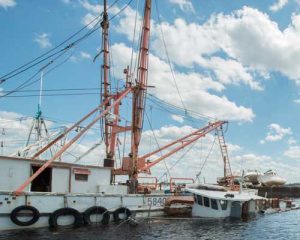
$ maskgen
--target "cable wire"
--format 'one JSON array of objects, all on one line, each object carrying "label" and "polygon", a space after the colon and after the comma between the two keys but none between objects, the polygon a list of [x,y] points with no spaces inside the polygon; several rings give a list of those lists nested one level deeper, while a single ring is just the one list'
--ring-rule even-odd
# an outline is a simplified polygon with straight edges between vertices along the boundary
[{"label": "cable wire", "polygon": [[170,59],[168,51],[166,44],[162,27],[161,22],[158,6],[157,1],[155,0],[155,4],[157,13],[157,18],[159,23],[160,29],[160,30],[162,37],[163,44],[165,51],[167,59],[168,65],[169,65],[172,77],[173,80],[178,94],[182,105],[185,110],[185,111],[187,115],[188,111],[183,101],[183,99],[180,93],[179,88],[176,81],[175,75]]}]

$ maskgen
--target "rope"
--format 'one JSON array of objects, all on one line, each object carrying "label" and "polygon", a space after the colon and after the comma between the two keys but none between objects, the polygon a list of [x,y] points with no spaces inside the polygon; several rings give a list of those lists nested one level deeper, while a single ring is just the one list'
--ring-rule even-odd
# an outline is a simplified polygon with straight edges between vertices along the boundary
[{"label": "rope", "polygon": [[[154,131],[152,127],[152,125],[149,119],[147,112],[145,110],[145,114],[150,127],[152,133],[154,137],[156,143],[159,149],[160,149],[160,146],[156,137]],[[165,158],[163,161],[167,172],[169,176],[170,177],[171,177],[170,172],[165,161]],[[162,153],[160,150],[160,154],[162,157]]]},{"label": "rope", "polygon": [[217,136],[216,134],[212,145],[202,165],[199,172],[196,174],[196,179],[194,179],[199,181],[199,178],[204,167],[211,153],[216,141]]}]

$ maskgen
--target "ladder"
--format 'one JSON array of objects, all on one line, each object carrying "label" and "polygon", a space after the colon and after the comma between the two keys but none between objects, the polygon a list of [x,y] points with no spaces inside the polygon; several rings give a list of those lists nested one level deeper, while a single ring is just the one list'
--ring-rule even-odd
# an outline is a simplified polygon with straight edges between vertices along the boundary
[{"label": "ladder", "polygon": [[221,155],[224,163],[224,181],[225,179],[228,184],[231,184],[232,180],[232,173],[229,160],[227,146],[225,142],[223,127],[223,124],[216,129],[216,134],[218,138],[219,143],[221,151]]}]

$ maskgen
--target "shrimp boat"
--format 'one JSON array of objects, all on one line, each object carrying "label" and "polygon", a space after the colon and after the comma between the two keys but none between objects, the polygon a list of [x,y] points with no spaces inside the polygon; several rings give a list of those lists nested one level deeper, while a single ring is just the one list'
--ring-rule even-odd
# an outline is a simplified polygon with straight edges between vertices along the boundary
[{"label": "shrimp boat", "polygon": [[[143,155],[139,154],[139,147],[142,131],[146,92],[148,87],[148,67],[151,9],[151,0],[145,0],[144,12],[140,37],[136,79],[133,78],[129,68],[125,68],[124,72],[125,76],[124,87],[114,92],[110,92],[109,65],[109,21],[106,0],[104,0],[102,20],[98,22],[102,29],[102,51],[97,55],[103,55],[102,74],[102,88],[101,104],[95,108],[74,124],[51,136],[46,143],[38,142],[38,146],[33,153],[28,153],[33,149],[31,145],[11,156],[0,156],[0,230],[27,228],[48,227],[54,228],[67,225],[80,226],[97,222],[107,224],[112,221],[117,222],[128,219],[132,215],[138,218],[140,217],[162,215],[165,201],[173,193],[164,193],[160,191],[155,191],[155,187],[148,188],[144,185],[139,184],[139,178],[141,174],[150,174],[150,169],[163,160],[204,136],[212,131],[217,131],[225,164],[224,171],[228,168],[228,160],[222,127],[227,121],[215,121],[154,151]],[[87,165],[65,162],[63,154],[94,125],[100,121],[103,123],[105,150],[104,162],[103,166],[95,165]],[[116,167],[116,146],[118,139],[116,135],[130,131],[131,137],[131,147],[127,157],[123,157],[121,166]],[[120,126],[120,111],[121,103],[130,93],[132,98],[132,117],[130,126]],[[79,128],[74,137],[60,144],[56,144],[68,134]],[[115,180],[117,176],[128,176],[127,184],[117,184]],[[166,151],[159,158],[149,161],[149,158],[154,156],[162,150]],[[44,159],[43,154],[52,149],[51,157]],[[43,120],[38,113],[37,121],[39,126],[43,124]],[[70,43],[65,49],[68,49],[76,43]],[[189,190],[200,196],[195,190]],[[54,145],[57,149],[53,150]]]}]

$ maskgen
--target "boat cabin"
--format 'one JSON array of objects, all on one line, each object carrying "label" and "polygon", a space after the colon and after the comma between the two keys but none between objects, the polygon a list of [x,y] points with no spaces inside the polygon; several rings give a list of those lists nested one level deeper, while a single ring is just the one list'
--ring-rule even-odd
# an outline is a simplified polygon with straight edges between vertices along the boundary
[{"label": "boat cabin", "polygon": [[[127,194],[127,186],[110,186],[111,168],[95,166],[74,164],[63,162],[54,162],[47,168],[35,179],[32,182],[25,190],[31,192],[41,192],[64,193],[81,193],[88,194],[97,193],[116,194],[114,193],[123,194]],[[33,160],[24,158],[14,157],[0,156],[0,191],[14,191],[22,184],[46,162],[42,160]]]},{"label": "boat cabin", "polygon": [[218,218],[223,218],[227,217],[242,218],[248,217],[254,214],[259,210],[258,207],[259,206],[258,201],[265,199],[258,196],[253,193],[247,192],[223,191],[214,190],[194,189],[186,189],[186,191],[193,193],[194,197],[194,202],[192,212],[193,217]]}]

